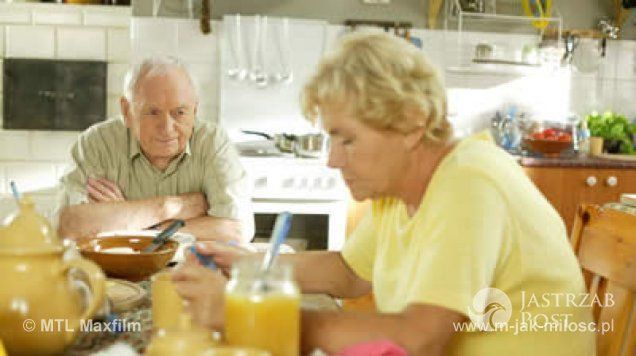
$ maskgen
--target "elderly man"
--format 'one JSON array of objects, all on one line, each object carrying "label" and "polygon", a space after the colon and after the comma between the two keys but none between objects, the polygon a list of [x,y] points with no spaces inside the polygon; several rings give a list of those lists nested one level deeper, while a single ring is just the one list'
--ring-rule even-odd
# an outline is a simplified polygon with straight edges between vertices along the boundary
[{"label": "elderly man", "polygon": [[122,118],[111,119],[93,126],[82,133],[72,149],[73,169],[61,179],[62,190],[58,208],[60,236],[74,238],[110,230],[127,229],[143,229],[177,219],[186,220],[186,226],[181,230],[194,234],[198,239],[246,242],[253,236],[254,222],[250,207],[246,174],[224,130],[217,123],[202,123],[196,119],[198,98],[191,76],[179,60],[169,57],[145,59],[127,73],[124,85],[124,96],[120,99]]}]

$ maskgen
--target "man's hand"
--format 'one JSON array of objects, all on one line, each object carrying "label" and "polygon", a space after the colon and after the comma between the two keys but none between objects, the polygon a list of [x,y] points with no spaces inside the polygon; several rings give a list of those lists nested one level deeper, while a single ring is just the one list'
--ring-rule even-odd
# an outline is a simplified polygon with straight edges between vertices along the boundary
[{"label": "man's hand", "polygon": [[89,201],[92,203],[109,202],[125,201],[126,200],[123,194],[118,186],[114,183],[104,178],[90,178],[90,176],[87,180],[87,189]]},{"label": "man's hand", "polygon": [[227,281],[220,271],[213,271],[200,265],[189,258],[187,262],[179,269],[173,273],[173,282],[175,283],[177,291],[183,299],[187,301],[187,309],[195,323],[205,328],[209,329],[222,330],[224,323],[224,306],[225,300],[224,296],[225,286]]}]

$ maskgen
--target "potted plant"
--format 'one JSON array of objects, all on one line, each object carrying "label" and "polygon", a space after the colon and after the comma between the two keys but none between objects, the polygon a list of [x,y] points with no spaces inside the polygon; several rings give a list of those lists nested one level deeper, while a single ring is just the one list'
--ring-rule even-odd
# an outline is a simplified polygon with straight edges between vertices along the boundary
[{"label": "potted plant", "polygon": [[636,150],[634,146],[634,137],[636,134],[636,124],[629,122],[625,116],[608,111],[601,115],[597,112],[593,112],[585,117],[591,136],[600,137],[604,139],[604,151],[609,153],[636,154]]}]

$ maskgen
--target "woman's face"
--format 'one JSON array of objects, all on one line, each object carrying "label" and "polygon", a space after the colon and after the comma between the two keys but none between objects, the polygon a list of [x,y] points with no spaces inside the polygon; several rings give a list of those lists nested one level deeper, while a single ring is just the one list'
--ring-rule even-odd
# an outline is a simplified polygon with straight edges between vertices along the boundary
[{"label": "woman's face", "polygon": [[320,108],[323,127],[330,135],[330,144],[328,165],[333,168],[339,169],[353,197],[357,200],[362,200],[389,195],[395,191],[407,166],[407,157],[408,151],[403,134],[389,130],[379,130],[364,123],[350,114],[345,105],[333,105]]}]

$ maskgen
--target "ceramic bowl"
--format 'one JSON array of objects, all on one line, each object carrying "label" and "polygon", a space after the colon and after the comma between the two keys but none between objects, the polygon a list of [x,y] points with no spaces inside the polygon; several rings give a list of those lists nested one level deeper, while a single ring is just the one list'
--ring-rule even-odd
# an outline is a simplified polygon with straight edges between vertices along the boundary
[{"label": "ceramic bowl", "polygon": [[77,246],[82,256],[91,260],[100,266],[108,277],[124,279],[130,281],[139,281],[144,280],[164,268],[176,253],[178,246],[178,242],[171,240],[168,241],[156,251],[148,253],[142,251],[152,243],[153,237],[147,236],[117,236],[115,237],[94,237],[84,238],[77,241]]},{"label": "ceramic bowl", "polygon": [[525,138],[523,142],[525,146],[534,152],[540,153],[545,156],[552,157],[558,156],[564,151],[568,149],[572,146],[572,141],[567,141],[545,140],[541,139]]}]

